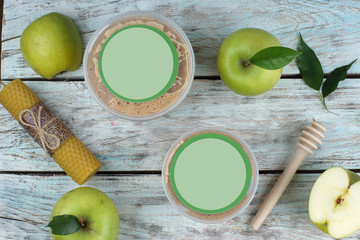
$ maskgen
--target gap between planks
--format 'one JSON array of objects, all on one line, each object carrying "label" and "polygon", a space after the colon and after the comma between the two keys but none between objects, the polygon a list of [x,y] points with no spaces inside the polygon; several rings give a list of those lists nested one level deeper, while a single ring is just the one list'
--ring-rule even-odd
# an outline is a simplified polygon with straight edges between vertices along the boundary
[{"label": "gap between planks", "polygon": [[[1,21],[0,26],[0,38],[2,38],[3,22],[4,19],[3,18],[4,1],[1,1],[0,4],[0,23]],[[2,42],[1,40],[0,47],[0,52],[2,56]],[[1,74],[1,61],[0,64],[0,80],[2,75]]]},{"label": "gap between planks", "polygon": [[[163,171],[155,170],[143,170],[141,171],[99,171],[95,174],[101,176],[118,175],[122,175],[126,176],[131,175],[161,175]],[[66,176],[66,173],[61,171],[0,171],[0,174],[16,175],[39,176]],[[324,170],[299,170],[295,173],[297,174],[319,174],[323,173],[326,169],[322,169]],[[284,171],[282,170],[262,170],[258,173],[262,175],[273,174],[280,174]],[[360,173],[360,169],[348,169],[356,173]]]},{"label": "gap between planks", "polygon": [[[47,82],[45,81],[54,82],[75,82],[84,81],[84,78],[57,78],[49,80],[48,79],[38,78],[21,78],[22,81],[40,81]],[[220,76],[216,75],[211,75],[209,76],[196,76],[195,75],[194,80],[221,80]],[[301,79],[301,75],[299,74],[287,74],[281,76],[281,79]],[[360,74],[349,74],[345,77],[348,79],[356,79],[360,78]],[[14,79],[6,79],[4,77],[3,81],[10,81]],[[327,78],[329,74],[324,74],[324,78]]]}]

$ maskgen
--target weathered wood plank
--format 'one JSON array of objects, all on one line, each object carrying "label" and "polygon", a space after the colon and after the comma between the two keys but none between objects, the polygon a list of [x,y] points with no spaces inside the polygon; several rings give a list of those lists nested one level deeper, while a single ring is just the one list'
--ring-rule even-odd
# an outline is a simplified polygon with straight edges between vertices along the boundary
[{"label": "weathered wood plank", "polygon": [[[78,26],[82,34],[85,45],[94,31],[106,20],[120,13],[133,10],[142,10],[155,11],[168,17],[176,22],[183,28],[193,45],[196,57],[196,76],[202,76],[217,75],[216,60],[217,53],[223,39],[235,30],[246,27],[258,27],[266,30],[278,37],[282,44],[289,47],[296,47],[298,40],[298,32],[300,31],[310,46],[314,48],[327,73],[336,67],[350,62],[359,57],[360,41],[360,29],[354,26],[360,25],[360,2],[356,0],[343,1],[313,0],[300,1],[292,0],[280,1],[274,0],[270,1],[252,0],[234,1],[230,0],[218,1],[180,1],[159,0],[121,1],[104,0],[100,2],[94,1],[77,1],[71,0],[55,1],[41,0],[37,1],[11,0],[5,1],[4,10],[5,21],[3,30],[2,73],[2,78],[9,79],[18,77],[35,78],[39,76],[28,67],[21,55],[19,41],[22,33],[26,26],[39,17],[53,11],[64,13],[73,19]],[[56,78],[83,78],[82,68],[76,71],[63,74]],[[298,70],[293,62],[284,69],[284,74],[297,74]],[[360,64],[356,62],[349,72],[360,74]]]},{"label": "weathered wood plank", "polygon": [[[3,22],[4,20],[3,15],[4,1],[1,1],[0,4],[0,22],[1,20],[0,29],[0,34],[2,37]],[[0,44],[0,51],[2,54],[2,44]],[[1,66],[0,68],[0,79],[2,75],[1,74]],[[1,62],[0,64],[1,65]]]},{"label": "weathered wood plank", "polygon": [[[317,151],[302,163],[300,170],[321,170],[340,165],[350,169],[360,169],[359,139],[360,125],[359,119],[360,97],[358,93],[360,86],[360,79],[348,79],[340,83],[339,89],[328,97],[328,108],[340,115],[330,114],[323,109],[316,92],[307,87],[301,80],[281,79],[275,88],[266,94],[255,97],[243,97],[232,92],[219,80],[196,80],[189,94],[182,104],[165,116],[154,120],[142,122],[127,121],[108,114],[93,100],[83,82],[75,82],[27,81],[28,86],[54,111],[99,159],[102,163],[101,171],[160,170],[166,153],[173,142],[184,133],[197,128],[212,127],[224,127],[241,137],[249,144],[258,160],[260,170],[283,170],[294,155],[296,141],[301,131],[314,117],[328,128],[323,143]],[[8,113],[4,108],[0,107],[0,171],[61,171],[55,162],[45,156],[43,151]]]},{"label": "weathered wood plank", "polygon": [[[318,239],[329,239],[309,221],[307,206],[311,187],[319,174],[297,174],[280,200],[262,226],[257,232],[250,227],[251,220],[278,177],[278,175],[261,175],[258,189],[255,198],[248,208],[240,216],[221,224],[205,224],[197,223],[184,217],[171,206],[166,197],[161,184],[161,177],[157,175],[127,176],[96,176],[86,184],[104,191],[114,202],[117,207],[120,217],[120,224],[119,239],[252,239],[290,239]],[[12,175],[3,173],[0,177],[0,235],[5,239],[50,239],[49,229],[45,227],[53,207],[57,200],[66,192],[78,186],[66,177]],[[353,239],[358,239],[360,235],[359,233],[352,235]]]}]

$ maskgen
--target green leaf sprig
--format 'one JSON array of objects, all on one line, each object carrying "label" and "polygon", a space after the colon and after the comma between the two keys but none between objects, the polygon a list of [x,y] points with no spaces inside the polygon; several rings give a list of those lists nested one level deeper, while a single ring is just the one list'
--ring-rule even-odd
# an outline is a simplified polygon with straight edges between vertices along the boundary
[{"label": "green leaf sprig", "polygon": [[300,51],[296,51],[289,48],[279,46],[275,46],[273,47],[269,47],[261,50],[254,55],[249,59],[249,62],[260,67],[264,69],[271,70],[275,70],[283,67],[289,64],[296,57],[302,54],[301,53]]},{"label": "green leaf sprig", "polygon": [[319,92],[320,99],[323,104],[325,109],[329,111],[327,107],[325,102],[325,98],[331,93],[335,91],[340,81],[342,81],[346,78],[347,72],[353,64],[357,59],[347,65],[334,69],[328,76],[324,82],[324,75],[322,66],[314,51],[307,45],[303,39],[300,33],[299,34],[300,41],[297,50],[303,53],[297,57],[297,66],[304,81],[308,86]]},{"label": "green leaf sprig", "polygon": [[335,91],[340,81],[341,81],[345,80],[347,73],[347,72],[353,64],[354,63],[358,60],[356,58],[354,61],[347,65],[337,68],[330,73],[327,78],[322,87],[322,94],[323,98],[324,98],[334,91]]},{"label": "green leaf sprig", "polygon": [[53,218],[47,226],[51,228],[51,230],[52,234],[57,235],[68,235],[77,232],[82,226],[77,217],[72,215],[61,215],[59,216],[54,216]]},{"label": "green leaf sprig", "polygon": [[302,55],[297,57],[297,66],[303,79],[307,85],[315,90],[320,91],[321,86],[324,78],[323,69],[319,60],[313,50],[304,42],[302,37],[299,33],[300,39],[299,44],[297,49],[303,53]]}]

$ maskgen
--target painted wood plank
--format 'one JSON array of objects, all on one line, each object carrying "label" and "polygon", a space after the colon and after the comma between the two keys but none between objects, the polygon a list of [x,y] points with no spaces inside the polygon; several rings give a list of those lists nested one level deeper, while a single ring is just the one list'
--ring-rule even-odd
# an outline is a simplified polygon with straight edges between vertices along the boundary
[{"label": "painted wood plank", "polygon": [[[29,68],[23,59],[20,50],[20,37],[26,26],[39,17],[53,11],[64,13],[74,20],[82,34],[85,46],[93,32],[104,22],[117,14],[133,10],[142,10],[155,11],[170,18],[180,25],[188,36],[194,48],[196,59],[196,76],[204,76],[217,75],[216,60],[218,50],[225,37],[235,30],[246,27],[255,27],[267,30],[275,35],[284,46],[295,48],[298,41],[298,32],[302,33],[308,44],[315,49],[324,67],[325,72],[329,72],[336,67],[346,64],[359,57],[358,49],[360,49],[360,29],[356,27],[360,25],[360,2],[356,0],[343,1],[313,0],[299,1],[293,0],[279,1],[275,0],[267,1],[256,0],[252,1],[234,1],[230,0],[218,1],[180,1],[159,0],[119,1],[105,0],[100,2],[94,1],[77,1],[71,0],[55,1],[41,0],[37,1],[13,0],[5,0],[4,15],[5,19],[2,40],[3,47],[2,56],[2,78],[9,79],[18,77],[35,78],[40,77]],[[82,68],[74,72],[68,72],[58,76],[59,79],[74,78],[83,78]],[[298,70],[293,62],[284,69],[284,74],[297,74]],[[348,73],[360,74],[360,64],[356,63]]]},{"label": "painted wood plank", "polygon": [[[297,174],[280,200],[262,226],[257,232],[250,227],[250,222],[279,175],[261,175],[258,189],[254,199],[247,209],[240,215],[224,223],[209,225],[195,222],[184,217],[171,206],[166,197],[161,184],[161,177],[157,175],[96,176],[88,182],[87,186],[95,187],[105,192],[114,202],[119,212],[120,222],[119,239],[266,239],[298,239],[330,239],[312,224],[308,216],[308,198],[313,184],[319,174]],[[54,204],[63,194],[77,186],[67,178],[58,176],[34,176],[4,174],[0,176],[0,235],[5,239],[50,239],[49,230],[46,226]],[[351,239],[359,239],[360,233],[353,234]]]},{"label": "painted wood plank", "polygon": [[[124,120],[105,112],[92,98],[83,81],[76,82],[26,81],[27,85],[53,110],[99,159],[102,164],[101,171],[161,170],[164,156],[174,141],[185,132],[199,128],[212,127],[220,127],[228,129],[242,138],[250,145],[258,161],[260,170],[281,170],[285,168],[295,152],[295,146],[301,131],[314,117],[328,128],[323,143],[317,151],[302,163],[300,170],[321,170],[340,165],[350,169],[360,169],[359,137],[360,127],[359,117],[360,113],[359,79],[348,79],[340,83],[339,89],[328,97],[328,108],[339,114],[338,116],[325,111],[317,96],[317,92],[310,89],[300,79],[281,79],[274,89],[267,93],[256,97],[243,97],[232,92],[219,80],[195,80],[189,94],[182,103],[171,112],[163,117],[149,121],[139,122]],[[52,159],[45,156],[43,151],[2,106],[0,112],[0,171],[62,171]]]}]

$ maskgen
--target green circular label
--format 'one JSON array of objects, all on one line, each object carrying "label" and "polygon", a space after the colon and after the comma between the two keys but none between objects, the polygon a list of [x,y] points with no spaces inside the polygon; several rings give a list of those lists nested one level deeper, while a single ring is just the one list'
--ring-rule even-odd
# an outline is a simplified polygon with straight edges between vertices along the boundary
[{"label": "green circular label", "polygon": [[251,166],[248,157],[242,147],[235,141],[229,137],[220,134],[212,133],[207,133],[194,136],[181,145],[174,155],[170,168],[170,179],[173,190],[181,202],[189,208],[200,213],[215,214],[227,211],[237,205],[244,197],[248,191],[251,180]]},{"label": "green circular label", "polygon": [[104,84],[111,93],[119,98],[129,102],[147,102],[155,99],[167,92],[174,82],[178,73],[179,61],[176,48],[168,36],[163,32],[153,27],[145,25],[132,25],[119,30],[109,37],[102,48],[99,58],[99,73]]}]

